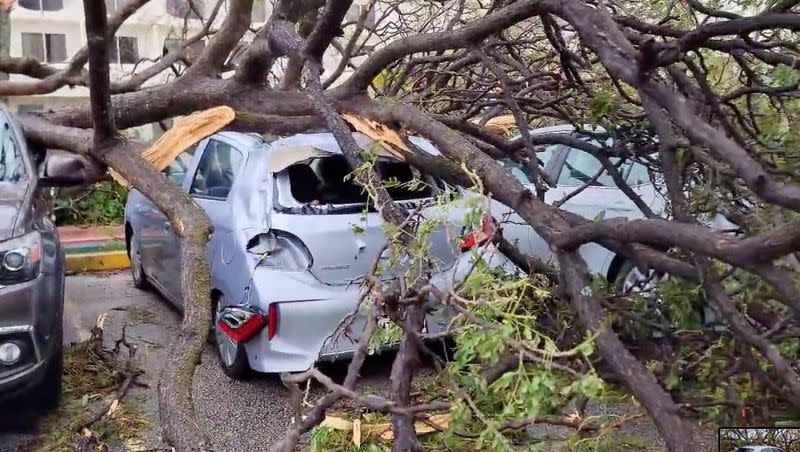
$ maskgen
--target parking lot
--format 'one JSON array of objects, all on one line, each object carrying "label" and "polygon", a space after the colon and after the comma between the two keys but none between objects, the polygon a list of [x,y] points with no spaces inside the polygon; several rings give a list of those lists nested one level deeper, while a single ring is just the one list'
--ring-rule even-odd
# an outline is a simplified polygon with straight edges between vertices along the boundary
[{"label": "parking lot", "polygon": [[[141,291],[133,287],[128,271],[118,273],[99,275],[81,275],[67,277],[67,295],[65,309],[65,342],[84,341],[90,337],[90,331],[99,315],[106,314],[104,342],[109,349],[120,335],[122,326],[127,325],[127,340],[137,346],[137,364],[146,371],[141,380],[148,384],[149,388],[134,388],[122,404],[135,404],[148,418],[149,426],[138,432],[139,440],[114,450],[170,450],[162,441],[159,428],[156,384],[171,341],[175,336],[180,319],[179,313],[155,293]],[[287,391],[277,375],[254,375],[246,381],[235,381],[225,376],[218,364],[215,349],[208,345],[196,371],[193,392],[194,402],[202,428],[208,433],[215,450],[244,452],[268,450],[271,445],[280,440],[291,422],[290,404]],[[4,419],[0,417],[0,452],[30,450],[30,444],[44,429],[40,415],[33,413],[22,415],[15,411]],[[369,357],[362,370],[358,388],[367,393],[386,393],[389,387],[389,376],[393,354]],[[634,436],[654,447],[641,450],[661,450],[661,441],[652,423],[642,418],[625,426],[619,434]],[[589,411],[592,415],[618,413],[640,409],[631,405],[591,404]],[[344,378],[347,363],[321,364],[320,369],[335,379]],[[564,432],[543,425],[536,434],[547,435]],[[715,445],[713,431],[704,431],[703,440]],[[307,398],[313,403],[320,389],[312,388]]]},{"label": "parking lot", "polygon": [[[133,288],[128,272],[97,276],[72,276],[67,278],[67,299],[65,307],[65,342],[87,340],[98,315],[108,313],[105,329],[105,342],[111,342],[119,336],[122,325],[128,324],[127,339],[138,347],[138,363],[145,371],[142,381],[149,384],[150,388],[136,388],[122,403],[137,403],[149,415],[151,427],[142,433],[142,443],[130,448],[144,450],[165,447],[160,441],[156,389],[157,379],[169,345],[176,332],[180,315],[155,293],[142,292]],[[258,375],[243,382],[231,380],[221,372],[213,348],[207,347],[194,380],[194,402],[204,429],[209,433],[216,450],[261,451],[280,438],[290,424],[291,415],[288,400],[288,393],[276,375]],[[32,414],[21,417],[15,412],[12,418],[0,419],[0,452],[13,451],[28,444],[41,429],[39,416]],[[369,361],[363,373],[362,385],[378,392],[388,384],[388,377],[391,361],[385,357],[375,357]],[[345,373],[345,365],[325,365],[325,370],[334,377]]]}]

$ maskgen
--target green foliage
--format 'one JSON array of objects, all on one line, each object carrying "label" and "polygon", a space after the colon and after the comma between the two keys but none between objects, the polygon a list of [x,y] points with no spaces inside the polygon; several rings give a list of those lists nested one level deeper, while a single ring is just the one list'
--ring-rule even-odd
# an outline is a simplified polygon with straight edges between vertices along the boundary
[{"label": "green foliage", "polygon": [[96,225],[112,225],[122,223],[127,190],[114,181],[103,181],[95,184],[84,191],[76,192],[63,191],[56,196],[54,210],[57,225],[89,224]]},{"label": "green foliage", "polygon": [[610,90],[601,90],[597,92],[590,102],[589,107],[589,117],[592,123],[604,126],[609,125],[614,120],[620,104],[617,92]]}]

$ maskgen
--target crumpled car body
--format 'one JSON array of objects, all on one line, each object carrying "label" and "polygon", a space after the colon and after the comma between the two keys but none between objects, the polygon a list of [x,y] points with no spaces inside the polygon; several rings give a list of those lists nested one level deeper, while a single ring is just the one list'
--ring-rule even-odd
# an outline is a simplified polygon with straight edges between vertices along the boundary
[{"label": "crumpled car body", "polygon": [[[367,206],[365,193],[347,176],[351,172],[331,134],[300,134],[268,143],[256,135],[227,132],[214,134],[180,156],[164,171],[166,176],[185,189],[208,214],[214,227],[207,249],[216,313],[236,328],[243,318],[257,318],[266,325],[246,340],[230,341],[231,335],[216,334],[223,365],[241,361],[243,352],[249,368],[259,372],[286,372],[306,370],[318,360],[333,360],[350,356],[366,321],[365,309],[359,309],[363,278],[384,251],[387,230],[379,213]],[[449,189],[440,182],[418,174],[404,162],[378,150],[365,135],[353,134],[363,149],[375,151],[376,167],[390,184],[389,191],[399,204],[438,224],[426,238],[429,254],[434,257],[430,270],[432,284],[444,291],[472,270],[475,253],[461,253],[458,240],[467,210],[461,197],[446,203],[432,203]],[[146,281],[177,306],[181,305],[180,242],[165,215],[137,190],[130,191],[125,212],[126,235],[135,283]],[[433,334],[444,329],[453,316],[446,307],[433,307],[426,320],[426,332]],[[485,247],[485,258],[493,265],[515,270],[505,258]],[[426,140],[411,138],[418,151],[439,154]],[[250,306],[253,313],[244,316],[225,307]],[[349,328],[340,328],[344,319],[353,316]],[[387,269],[379,277],[392,278]]]}]

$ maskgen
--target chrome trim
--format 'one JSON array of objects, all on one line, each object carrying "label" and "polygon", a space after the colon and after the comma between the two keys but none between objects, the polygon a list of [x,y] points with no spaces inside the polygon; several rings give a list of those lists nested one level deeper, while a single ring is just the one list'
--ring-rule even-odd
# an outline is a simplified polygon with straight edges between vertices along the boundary
[{"label": "chrome trim", "polygon": [[39,347],[39,344],[34,333],[34,327],[31,325],[16,325],[12,326],[6,326],[0,327],[0,335],[6,334],[21,333],[29,333],[34,348],[34,352],[37,364],[41,364],[42,360],[41,351]]},{"label": "chrome trim", "polygon": [[30,368],[26,370],[12,375],[4,379],[0,380],[0,386],[4,385],[18,379],[23,378],[35,372],[47,363],[43,362],[45,361],[40,361]]},{"label": "chrome trim", "polygon": [[26,332],[33,333],[33,326],[29,325],[15,325],[13,326],[6,326],[0,327],[0,334],[4,334],[19,333]]}]

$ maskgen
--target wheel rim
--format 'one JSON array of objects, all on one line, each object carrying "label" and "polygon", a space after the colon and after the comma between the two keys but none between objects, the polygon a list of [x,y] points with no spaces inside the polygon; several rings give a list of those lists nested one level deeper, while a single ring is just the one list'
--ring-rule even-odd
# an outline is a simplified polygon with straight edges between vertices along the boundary
[{"label": "wheel rim", "polygon": [[138,241],[134,235],[131,240],[131,266],[132,276],[135,282],[139,283],[142,279],[143,271],[141,263],[140,249],[139,246]]},{"label": "wheel rim", "polygon": [[214,321],[214,328],[217,346],[219,355],[223,363],[227,366],[232,366],[234,362],[238,345],[226,334],[221,329],[218,325],[217,318],[218,320],[221,309],[220,307],[215,310]]}]

